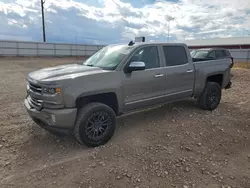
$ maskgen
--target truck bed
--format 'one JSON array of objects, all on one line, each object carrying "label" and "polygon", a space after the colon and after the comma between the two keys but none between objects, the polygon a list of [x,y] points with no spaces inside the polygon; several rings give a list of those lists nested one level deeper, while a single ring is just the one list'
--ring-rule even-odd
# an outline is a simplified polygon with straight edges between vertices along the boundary
[{"label": "truck bed", "polygon": [[194,93],[194,95],[196,95],[202,92],[201,89],[203,89],[210,74],[211,75],[216,75],[221,76],[223,77],[223,81],[221,85],[223,89],[224,88],[225,88],[230,81],[230,67],[232,63],[232,60],[229,58],[225,58],[227,59],[211,60],[205,61],[201,61],[193,62],[195,71]]}]

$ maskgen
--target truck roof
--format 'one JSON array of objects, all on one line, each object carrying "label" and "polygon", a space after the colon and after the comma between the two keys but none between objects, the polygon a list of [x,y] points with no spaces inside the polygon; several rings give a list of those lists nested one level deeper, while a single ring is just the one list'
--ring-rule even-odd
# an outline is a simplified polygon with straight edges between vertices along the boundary
[{"label": "truck roof", "polygon": [[[160,42],[142,42],[138,44],[157,44],[170,45],[186,45],[183,43],[174,43]],[[135,44],[137,44],[136,42]]]},{"label": "truck roof", "polygon": [[215,47],[211,48],[206,48],[194,49],[194,51],[204,50],[208,51],[213,50],[227,50],[224,48],[218,47]]},{"label": "truck roof", "polygon": [[[151,44],[158,45],[187,45],[183,43],[174,43],[160,42],[136,42],[132,45],[130,46],[138,46]],[[113,45],[128,45],[128,43],[118,43],[116,44],[110,44]]]}]

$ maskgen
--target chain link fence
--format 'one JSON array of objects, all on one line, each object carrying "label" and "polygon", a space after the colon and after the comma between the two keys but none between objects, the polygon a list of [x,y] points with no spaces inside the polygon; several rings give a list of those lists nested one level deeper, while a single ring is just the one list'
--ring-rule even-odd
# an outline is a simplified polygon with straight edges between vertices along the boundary
[{"label": "chain link fence", "polygon": [[30,42],[17,41],[0,41],[0,56],[89,56],[91,55],[103,47],[102,45],[93,45],[75,44],[53,43]]},{"label": "chain link fence", "polygon": [[230,49],[230,51],[232,55],[234,58],[235,66],[238,67],[246,68],[250,68],[250,49]]}]

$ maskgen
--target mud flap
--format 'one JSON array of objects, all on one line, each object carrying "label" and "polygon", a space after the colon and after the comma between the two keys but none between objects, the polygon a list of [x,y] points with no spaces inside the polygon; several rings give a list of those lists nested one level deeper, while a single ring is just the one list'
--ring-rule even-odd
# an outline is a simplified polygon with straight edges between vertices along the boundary
[{"label": "mud flap", "polygon": [[232,85],[232,84],[231,80],[226,86],[225,89],[230,89]]}]

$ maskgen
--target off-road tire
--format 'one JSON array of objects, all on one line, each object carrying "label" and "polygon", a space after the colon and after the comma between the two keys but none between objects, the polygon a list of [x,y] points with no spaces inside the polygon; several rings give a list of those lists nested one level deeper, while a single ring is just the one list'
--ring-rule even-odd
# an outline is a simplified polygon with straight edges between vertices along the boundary
[{"label": "off-road tire", "polygon": [[198,99],[198,105],[201,109],[206,110],[212,111],[213,110],[217,108],[220,102],[221,98],[222,90],[221,92],[221,87],[218,83],[214,82],[207,82],[205,87],[201,95]]},{"label": "off-road tire", "polygon": [[[80,109],[78,113],[76,123],[74,129],[74,135],[76,139],[79,143],[87,145],[89,147],[96,147],[102,145],[103,145],[109,141],[113,135],[115,131],[116,125],[116,115],[114,111],[108,106],[104,104],[95,102],[94,103],[90,103]],[[93,116],[93,113],[104,113],[106,117],[107,116],[109,123],[106,130],[101,138],[97,140],[91,139],[87,133],[87,126],[89,126],[88,122],[89,118]]]}]

